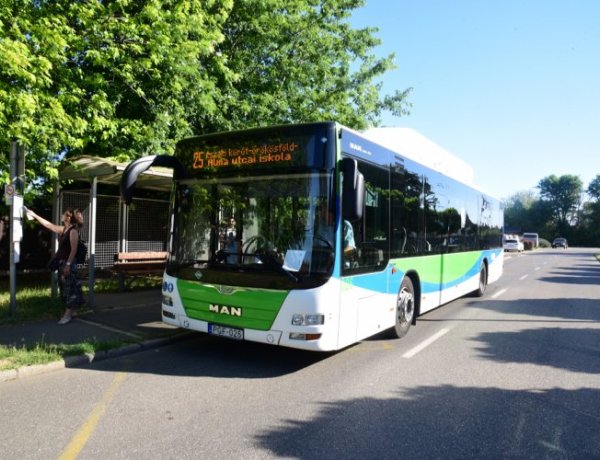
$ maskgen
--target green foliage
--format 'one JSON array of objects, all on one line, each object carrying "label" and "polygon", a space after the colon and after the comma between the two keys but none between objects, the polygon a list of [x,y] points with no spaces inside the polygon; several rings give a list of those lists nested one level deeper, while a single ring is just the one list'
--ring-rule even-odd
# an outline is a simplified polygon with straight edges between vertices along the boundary
[{"label": "green foliage", "polygon": [[251,0],[235,3],[224,29],[225,39],[218,47],[236,76],[235,84],[230,87],[221,103],[223,118],[218,125],[209,128],[234,128],[303,121],[334,120],[358,129],[378,122],[382,110],[389,110],[398,115],[405,114],[407,107],[405,100],[409,91],[401,92],[380,99],[378,78],[393,67],[393,55],[383,59],[376,59],[369,54],[380,42],[373,35],[376,29],[352,30],[347,22],[352,10],[365,3],[357,0]]},{"label": "green foliage", "polygon": [[539,247],[542,248],[551,248],[551,242],[543,238],[540,238],[539,241]]},{"label": "green foliage", "polygon": [[[0,325],[46,320],[56,320],[64,312],[64,307],[59,299],[52,299],[50,288],[50,273],[45,274],[19,275],[17,282],[17,308],[15,316],[11,316],[8,283],[8,279],[4,278],[0,279]],[[87,340],[76,344],[47,343],[43,340],[31,347],[21,346],[0,346],[0,371],[38,364],[44,364],[59,360],[66,356],[88,354],[117,348],[127,343],[121,340],[99,341],[91,341]],[[150,287],[160,287],[162,280],[158,277],[153,278],[136,278],[129,288],[134,289],[146,289]],[[99,279],[95,286],[95,292],[106,292],[115,291],[119,288],[117,281],[112,279]]]},{"label": "green foliage", "polygon": [[[58,319],[63,312],[64,307],[59,299],[51,297],[50,272],[42,274],[20,274],[17,278],[17,289],[16,296],[17,304],[16,315],[11,316],[10,305],[9,278],[0,278],[0,325],[4,324],[17,323],[40,320]],[[162,277],[142,277],[132,278],[127,284],[128,290],[136,290],[154,288],[160,288],[162,281]],[[97,279],[94,288],[95,293],[110,292],[116,292],[119,288],[118,280],[113,277],[105,279]],[[87,285],[83,283],[84,296],[87,293]]]},{"label": "green foliage", "polygon": [[[377,60],[371,53],[379,43],[372,28],[353,30],[347,22],[352,10],[364,4],[363,0],[165,0],[132,1],[5,0],[0,2],[0,146],[6,150],[13,139],[26,145],[28,185],[35,193],[47,192],[63,157],[82,154],[131,159],[154,153],[170,153],[177,139],[203,132],[262,125],[332,119],[356,128],[377,124],[383,111],[389,110],[398,115],[406,113],[408,90],[380,97],[380,77],[393,67],[393,56]],[[7,182],[7,155],[0,155],[0,181]]]},{"label": "green foliage", "polygon": [[20,347],[9,347],[0,345],[0,371],[19,368],[20,367],[41,364],[45,364],[56,361],[68,356],[74,356],[86,354],[90,355],[101,351],[105,351],[119,347],[125,344],[126,342],[116,340],[104,342],[87,340],[82,342],[74,344],[48,344],[43,341],[39,342],[35,346],[28,348],[24,346]]},{"label": "green foliage", "polygon": [[581,197],[583,189],[583,185],[581,180],[578,176],[572,175],[564,175],[559,177],[552,175],[542,179],[539,183],[540,195],[542,199],[548,203],[552,211],[553,217],[559,231],[566,229],[576,221],[578,209],[581,204]]},{"label": "green foliage", "polygon": [[600,201],[600,174],[598,174],[590,183],[588,186],[587,191],[588,195],[595,201],[598,202]]},{"label": "green foliage", "polygon": [[51,298],[50,283],[48,274],[47,281],[44,285],[39,284],[33,285],[24,285],[18,284],[16,295],[17,308],[15,317],[11,316],[10,307],[10,294],[8,284],[8,280],[2,279],[2,289],[0,292],[0,324],[52,319],[60,317],[64,308],[59,299],[55,299]]},{"label": "green foliage", "polygon": [[7,347],[0,344],[0,371],[18,368],[22,366],[28,366],[38,364],[46,364],[60,359],[61,357],[60,353],[56,350],[47,348],[42,343],[31,349],[23,347],[19,348],[15,347]]},{"label": "green foliage", "polygon": [[549,241],[558,236],[566,237],[571,245],[600,246],[600,201],[596,199],[594,194],[600,189],[600,175],[589,184],[587,191],[592,200],[585,202],[583,198],[583,186],[579,176],[569,175],[558,176],[552,175],[540,180],[539,185],[540,195],[538,196],[530,192],[523,192],[513,195],[505,204],[505,229],[525,232],[536,232]]}]

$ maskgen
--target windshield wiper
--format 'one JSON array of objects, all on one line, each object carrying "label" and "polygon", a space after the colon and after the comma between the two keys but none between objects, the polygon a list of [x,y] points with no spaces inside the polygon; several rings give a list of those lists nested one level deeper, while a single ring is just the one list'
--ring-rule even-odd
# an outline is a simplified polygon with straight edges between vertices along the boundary
[{"label": "windshield wiper", "polygon": [[[211,260],[205,260],[201,259],[193,260],[189,260],[177,263],[168,263],[166,268],[173,269],[178,269],[192,267],[202,269],[207,268],[230,269],[232,268],[246,270],[253,267],[245,264],[233,263],[228,263],[214,258]],[[250,256],[258,258],[260,261],[266,268],[273,269],[277,272],[284,274],[297,283],[301,281],[300,277],[297,276],[283,267],[273,256],[265,252],[259,251],[253,254],[246,254],[243,256]],[[221,253],[226,256],[228,254],[224,251]],[[231,253],[231,255],[237,255],[237,253]]]},{"label": "windshield wiper", "polygon": [[205,265],[207,266],[212,263],[208,260],[196,259],[198,260],[189,260],[181,262],[167,263],[167,267],[170,268],[176,268],[174,269],[185,268],[190,267],[196,265]]},{"label": "windshield wiper", "polygon": [[300,278],[292,273],[292,272],[284,268],[272,255],[267,252],[260,251],[254,254],[262,261],[266,263],[269,268],[274,268],[278,272],[284,274],[297,283],[300,282]]}]

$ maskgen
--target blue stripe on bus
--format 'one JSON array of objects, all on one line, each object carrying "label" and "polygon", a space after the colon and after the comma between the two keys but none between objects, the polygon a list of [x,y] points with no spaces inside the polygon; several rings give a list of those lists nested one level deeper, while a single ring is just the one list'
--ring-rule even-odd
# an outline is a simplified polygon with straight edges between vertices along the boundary
[{"label": "blue stripe on bus", "polygon": [[[389,293],[396,294],[399,290],[401,281],[406,273],[400,270],[392,274],[393,264],[389,264],[386,269],[380,272],[358,275],[346,278],[347,282],[356,287],[379,293]],[[421,279],[421,290],[422,294],[429,294],[457,286],[469,278],[478,275],[483,259],[487,258],[490,264],[494,263],[495,258],[499,252],[498,250],[487,250],[482,252],[476,262],[461,276],[445,283],[428,282]],[[387,287],[382,291],[381,286]]]}]

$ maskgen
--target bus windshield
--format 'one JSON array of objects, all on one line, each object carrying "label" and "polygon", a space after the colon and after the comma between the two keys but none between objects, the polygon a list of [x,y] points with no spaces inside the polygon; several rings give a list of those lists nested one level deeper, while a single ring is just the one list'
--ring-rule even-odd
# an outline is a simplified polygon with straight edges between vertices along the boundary
[{"label": "bus windshield", "polygon": [[208,283],[270,288],[307,288],[323,284],[332,273],[335,243],[333,185],[332,173],[311,172],[282,175],[251,175],[214,179],[186,179],[179,182],[174,192],[172,250],[167,269],[168,273],[181,279],[196,280]]}]

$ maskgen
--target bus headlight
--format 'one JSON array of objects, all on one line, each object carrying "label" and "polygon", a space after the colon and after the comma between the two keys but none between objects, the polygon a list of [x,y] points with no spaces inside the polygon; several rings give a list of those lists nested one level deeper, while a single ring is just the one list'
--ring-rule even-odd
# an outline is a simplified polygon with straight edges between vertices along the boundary
[{"label": "bus headlight", "polygon": [[307,326],[320,325],[324,324],[324,315],[320,314],[294,314],[292,318],[291,324],[294,326]]},{"label": "bus headlight", "polygon": [[167,295],[163,295],[162,298],[162,304],[168,306],[173,306],[173,301],[172,297]]}]

